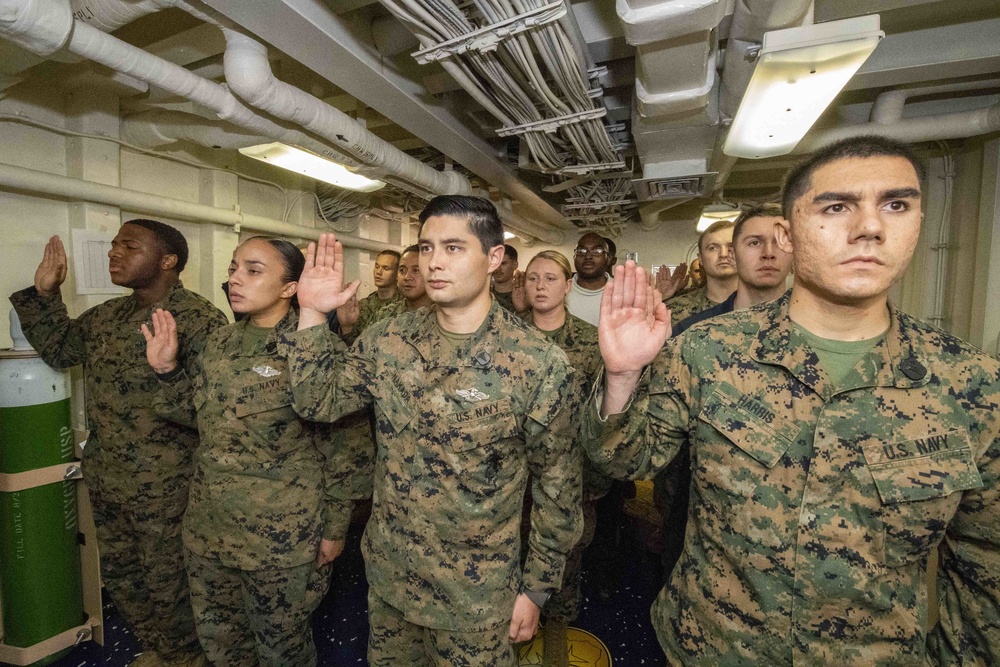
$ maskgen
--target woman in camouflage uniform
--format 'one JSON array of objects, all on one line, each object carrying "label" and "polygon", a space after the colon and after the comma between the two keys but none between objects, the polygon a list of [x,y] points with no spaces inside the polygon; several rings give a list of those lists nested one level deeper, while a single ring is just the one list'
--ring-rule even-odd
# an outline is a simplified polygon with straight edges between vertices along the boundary
[{"label": "woman in camouflage uniform", "polygon": [[326,496],[335,476],[328,468],[317,426],[298,418],[292,407],[286,361],[276,353],[276,341],[283,333],[296,330],[298,318],[293,302],[304,259],[297,247],[285,241],[255,237],[236,248],[229,269],[229,298],[235,312],[247,314],[245,319],[214,332],[207,342],[198,373],[190,378],[176,362],[175,322],[167,311],[158,311],[153,318],[155,336],[144,327],[148,359],[161,380],[155,403],[158,414],[181,423],[196,424],[202,437],[182,531],[197,631],[208,658],[216,665],[297,667],[317,664],[309,618],[329,588],[330,563],[341,551],[351,509]]},{"label": "woman in camouflage uniform", "polygon": [[[566,297],[572,288],[572,272],[569,260],[560,251],[542,251],[530,261],[523,275],[515,286],[515,291],[522,288],[530,309],[523,317],[566,353],[570,363],[579,373],[581,384],[578,391],[585,396],[602,364],[596,327],[570,314],[566,307]],[[606,494],[611,485],[611,479],[599,474],[584,460],[584,531],[580,541],[568,556],[563,579],[563,587],[548,600],[542,610],[545,621],[545,664],[554,667],[568,664],[566,633],[567,623],[574,621],[579,614],[582,555],[594,536],[597,500]]]}]

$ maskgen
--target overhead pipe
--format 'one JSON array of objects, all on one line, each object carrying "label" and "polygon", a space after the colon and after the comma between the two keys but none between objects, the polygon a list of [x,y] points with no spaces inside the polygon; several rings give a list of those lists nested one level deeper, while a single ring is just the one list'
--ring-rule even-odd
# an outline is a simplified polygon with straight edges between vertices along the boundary
[{"label": "overhead pipe", "polygon": [[1000,79],[990,79],[992,80],[973,81],[912,88],[904,88],[886,91],[878,95],[872,107],[870,121],[886,124],[898,122],[902,118],[904,106],[910,98],[957,92],[965,92],[979,90],[1000,88]]},{"label": "overhead pipe", "polygon": [[505,227],[521,232],[547,244],[560,245],[565,241],[565,231],[543,226],[533,222],[514,212],[511,200],[503,198],[496,206],[499,216]]},{"label": "overhead pipe", "polygon": [[[64,46],[68,51],[201,104],[236,125],[287,144],[298,146],[342,164],[359,173],[375,176],[426,197],[428,193],[466,191],[470,189],[467,179],[455,172],[438,172],[361,129],[355,121],[343,116],[351,124],[338,126],[349,142],[322,142],[305,133],[280,125],[246,106],[224,87],[109,35],[79,20],[66,20],[69,5],[51,0],[0,0],[0,34],[43,56]],[[385,173],[381,167],[373,167],[354,156],[359,152],[376,160],[383,158],[384,167],[399,169],[403,174]],[[384,145],[366,142],[360,130]],[[437,175],[437,180],[429,179],[427,171]],[[287,106],[289,98],[277,102]],[[385,160],[386,155],[397,158]]]},{"label": "overhead pipe", "polygon": [[800,142],[792,153],[799,154],[815,150],[845,138],[868,135],[878,135],[906,143],[914,143],[972,137],[1000,131],[1000,103],[989,107],[969,111],[910,118],[903,118],[891,123],[872,122],[831,129],[808,136]]},{"label": "overhead pipe", "polygon": [[[105,185],[17,166],[0,164],[0,187],[30,193],[112,206],[143,214],[159,216],[196,223],[209,223],[229,227],[235,232],[246,230],[296,238],[315,240],[327,230],[312,228],[229,209],[223,209],[115,186]],[[336,233],[343,246],[378,252],[385,248],[385,244],[347,234]]]},{"label": "overhead pipe", "polygon": [[411,190],[416,186],[426,195],[445,194],[470,194],[471,185],[467,178],[455,171],[440,171],[408,155],[362,127],[347,115],[312,95],[277,79],[272,73],[265,46],[251,37],[227,27],[222,27],[227,45],[224,60],[225,77],[230,89],[251,105],[279,118],[299,125],[376,169],[379,177]]},{"label": "overhead pipe", "polygon": [[[361,163],[331,146],[297,130],[278,124],[246,106],[223,86],[205,79],[184,68],[162,59],[78,20],[63,28],[65,34],[60,40],[70,52],[195,102],[213,111],[220,117],[238,126],[280,142],[297,146],[337,161],[349,167],[360,168]],[[0,22],[0,35],[40,54],[45,52],[36,41],[40,37],[46,37],[51,45],[57,41],[48,36],[48,24],[45,19],[54,11],[58,12],[69,6],[54,0],[31,0],[25,5],[19,0],[0,0],[0,16],[15,17],[13,21]]]},{"label": "overhead pipe", "polygon": [[154,13],[170,7],[174,4],[174,0],[71,0],[71,12],[76,19],[87,23],[104,32],[110,32],[143,16]]},{"label": "overhead pipe", "polygon": [[654,202],[649,202],[639,209],[640,213],[640,227],[646,231],[654,231],[660,227],[666,221],[661,217],[661,213],[687,203],[695,197],[687,197],[674,200],[662,200]]},{"label": "overhead pipe", "polygon": [[125,117],[121,122],[121,138],[128,143],[146,148],[157,148],[184,140],[203,146],[214,148],[236,149],[273,142],[272,138],[237,127],[226,121],[209,119],[180,111],[160,110],[153,110]]}]

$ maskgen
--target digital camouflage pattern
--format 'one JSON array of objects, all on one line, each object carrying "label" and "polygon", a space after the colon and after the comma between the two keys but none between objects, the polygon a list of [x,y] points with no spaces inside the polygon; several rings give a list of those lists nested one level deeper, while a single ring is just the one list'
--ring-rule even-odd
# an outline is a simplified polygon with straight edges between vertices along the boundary
[{"label": "digital camouflage pattern", "polygon": [[160,306],[178,318],[179,364],[191,369],[210,332],[228,323],[223,313],[205,299],[176,282],[159,305],[139,309],[135,295],[114,298],[87,310],[76,319],[70,318],[61,296],[43,297],[32,286],[10,296],[26,337],[47,364],[58,369],[83,364],[89,434],[82,465],[89,489],[100,549],[102,581],[145,649],[153,650],[169,661],[181,661],[199,649],[190,608],[179,525],[187,502],[193,453],[198,443],[198,431],[162,420],[152,410],[152,396],[158,380],[146,361],[145,342],[139,326],[151,323],[151,312]]},{"label": "digital camouflage pattern", "polygon": [[412,311],[407,309],[407,304],[405,298],[391,303],[380,310],[372,322],[372,324],[387,319]]},{"label": "digital camouflage pattern", "polygon": [[347,534],[355,489],[343,488],[354,477],[353,470],[337,470],[327,431],[318,431],[318,425],[299,418],[292,406],[290,376],[284,357],[278,353],[277,340],[284,333],[296,330],[298,318],[292,309],[267,336],[247,345],[243,337],[249,325],[249,319],[217,330],[210,336],[198,370],[161,381],[154,404],[161,416],[187,424],[197,424],[201,437],[183,530],[184,548],[202,557],[219,561],[225,567],[247,570],[284,569],[314,561],[321,538],[341,539]]},{"label": "digital camouflage pattern", "polygon": [[670,310],[672,323],[679,323],[690,316],[708,309],[716,304],[707,297],[707,286],[703,286],[679,294],[665,301],[666,306]]},{"label": "digital camouflage pattern", "polygon": [[248,571],[225,567],[216,561],[188,552],[188,567],[191,583],[191,600],[197,621],[197,628],[208,657],[214,667],[312,667],[318,664],[310,617],[328,591],[333,563],[317,568],[312,562],[292,568]]},{"label": "digital camouflage pattern", "polygon": [[[588,453],[614,476],[648,477],[664,467],[690,439],[693,481],[687,538],[681,560],[653,608],[653,622],[669,660],[681,664],[833,665],[997,664],[1000,659],[1000,514],[998,506],[1000,463],[1000,363],[955,338],[892,309],[888,334],[838,387],[833,387],[788,317],[788,294],[775,301],[698,324],[668,343],[647,372],[630,408],[601,424],[593,403],[583,428]],[[940,547],[941,562],[937,579],[941,621],[927,637],[927,556]]]},{"label": "digital camouflage pattern", "polygon": [[384,300],[379,298],[377,290],[365,297],[359,300],[359,317],[356,327],[356,331],[362,331],[379,320],[381,310],[391,305],[404,302],[404,298],[397,288],[392,298]]},{"label": "digital camouflage pattern", "polygon": [[497,300],[504,309],[512,313],[516,313],[513,300],[513,291],[509,292],[499,292],[491,289],[491,294],[495,300]]},{"label": "digital camouflage pattern", "polygon": [[477,632],[439,631],[428,633],[424,627],[408,622],[400,612],[377,597],[369,590],[368,603],[370,634],[368,653],[368,667],[473,667],[518,667],[515,649],[509,638],[509,627],[503,625]]},{"label": "digital camouflage pattern", "polygon": [[[284,335],[278,351],[288,357],[295,409],[308,420],[332,420],[374,402],[378,446],[375,461],[365,447],[340,452],[361,477],[374,475],[373,513],[362,542],[371,592],[402,613],[408,622],[440,630],[481,631],[509,623],[516,594],[522,589],[551,594],[560,586],[565,557],[581,535],[581,455],[572,442],[571,422],[579,401],[572,391],[577,382],[563,352],[494,303],[480,330],[455,346],[440,335],[434,306],[384,320],[365,331],[351,350],[321,326]],[[526,564],[519,572],[520,516],[529,471],[535,503]]]},{"label": "digital camouflage pattern", "polygon": [[[571,622],[578,617],[581,599],[582,559],[583,553],[591,543],[595,534],[596,518],[595,502],[606,494],[610,488],[613,480],[599,471],[584,457],[583,466],[583,532],[579,541],[567,556],[562,585],[548,600],[543,609],[543,616],[546,621]],[[579,396],[585,396],[602,366],[596,327],[566,312],[565,323],[557,330],[542,333],[552,342],[559,346],[566,354],[571,366],[577,371],[578,387],[574,392]],[[522,526],[522,535],[531,527],[529,517],[525,517]],[[530,311],[522,315],[522,319],[529,324],[533,321]],[[531,499],[527,496],[525,505],[530,511]],[[576,418],[573,423],[580,423]],[[585,405],[581,402],[580,409]]]}]

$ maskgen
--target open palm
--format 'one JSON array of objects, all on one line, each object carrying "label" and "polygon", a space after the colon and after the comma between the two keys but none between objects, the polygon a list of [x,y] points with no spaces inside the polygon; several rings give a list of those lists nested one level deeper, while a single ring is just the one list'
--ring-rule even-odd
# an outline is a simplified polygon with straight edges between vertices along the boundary
[{"label": "open palm", "polygon": [[343,248],[333,234],[321,234],[318,243],[310,243],[306,253],[305,267],[298,282],[297,295],[300,308],[308,309],[327,314],[347,303],[356,292],[359,284],[358,280],[343,288]]},{"label": "open palm", "polygon": [[58,290],[67,277],[67,258],[63,244],[58,236],[52,236],[46,244],[43,254],[43,259],[36,270],[34,278],[34,285],[37,292],[44,295],[51,294]]},{"label": "open palm", "polygon": [[158,309],[152,313],[153,331],[149,329],[146,324],[141,325],[141,330],[147,344],[146,349],[147,361],[154,371],[161,374],[170,372],[177,367],[178,341],[176,321],[169,311]]},{"label": "open palm", "polygon": [[670,333],[670,316],[657,291],[649,286],[643,269],[629,261],[623,266],[616,267],[614,278],[604,289],[598,328],[600,349],[608,374],[638,373],[656,357]]}]

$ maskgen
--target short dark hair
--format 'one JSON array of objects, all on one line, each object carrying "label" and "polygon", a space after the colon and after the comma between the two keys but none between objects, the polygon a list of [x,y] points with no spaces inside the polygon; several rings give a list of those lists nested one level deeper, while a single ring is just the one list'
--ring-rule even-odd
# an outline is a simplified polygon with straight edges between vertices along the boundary
[{"label": "short dark hair", "polygon": [[282,257],[282,260],[285,271],[282,278],[286,282],[293,282],[299,280],[304,269],[305,263],[305,258],[301,250],[294,244],[286,240],[263,236],[254,236],[243,242],[245,243],[252,240],[260,240],[268,243],[277,250]]},{"label": "short dark hair", "polygon": [[744,223],[753,218],[762,217],[783,217],[781,209],[777,204],[768,204],[755,205],[742,211],[734,222],[733,239],[733,244],[736,244],[741,234]]},{"label": "short dark hair", "polygon": [[927,170],[908,144],[877,135],[865,135],[844,139],[817,150],[790,171],[786,176],[782,190],[782,216],[790,221],[794,203],[809,189],[812,175],[818,168],[835,161],[851,158],[898,157],[908,160],[915,169],[918,179],[923,181]]},{"label": "short dark hair", "polygon": [[725,219],[720,219],[712,224],[701,233],[698,240],[698,250],[699,254],[703,249],[702,244],[705,237],[716,232],[734,227],[733,221]]},{"label": "short dark hair", "polygon": [[403,255],[413,252],[419,253],[419,244],[414,244],[405,248],[400,254],[400,260]]},{"label": "short dark hair", "polygon": [[401,258],[401,253],[395,250],[390,249],[386,249],[381,251],[377,254],[376,258],[385,255],[389,255],[394,257],[398,262]]},{"label": "short dark hair", "polygon": [[516,264],[518,260],[518,253],[516,249],[512,246],[508,244],[504,244],[505,256],[511,258]]},{"label": "short dark hair", "polygon": [[182,233],[173,227],[158,221],[140,218],[127,221],[123,224],[132,224],[146,229],[152,232],[156,238],[163,254],[173,254],[178,258],[174,268],[178,274],[182,272],[186,265],[189,255],[188,243]]},{"label": "short dark hair", "polygon": [[466,218],[471,232],[479,239],[484,253],[488,253],[491,248],[502,245],[504,240],[502,223],[495,207],[487,198],[462,195],[439,195],[430,200],[419,215],[420,228],[418,233],[422,231],[424,224],[429,217],[451,215]]},{"label": "short dark hair", "polygon": [[603,237],[607,244],[608,248],[609,257],[613,259],[617,259],[617,247],[615,242],[609,237]]}]

